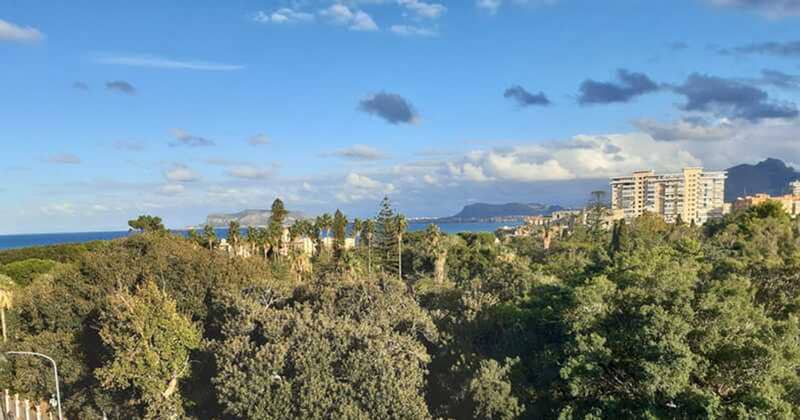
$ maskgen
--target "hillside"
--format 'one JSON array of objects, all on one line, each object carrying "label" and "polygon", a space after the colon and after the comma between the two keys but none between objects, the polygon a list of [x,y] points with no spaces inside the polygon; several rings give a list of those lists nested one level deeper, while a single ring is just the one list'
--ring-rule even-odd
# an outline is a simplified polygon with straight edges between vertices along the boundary
[{"label": "hillside", "polygon": [[483,220],[495,218],[521,217],[539,215],[547,215],[555,211],[563,209],[562,207],[555,205],[547,205],[536,203],[512,203],[500,204],[474,203],[463,207],[463,208],[458,214],[440,219],[446,221],[468,221]]},{"label": "hillside", "polygon": [[[236,221],[243,227],[248,227],[267,226],[271,213],[269,210],[249,209],[234,213],[227,213],[212,214],[207,217],[206,224],[219,228],[227,227],[231,221]],[[304,217],[303,213],[295,212],[290,212],[287,218],[287,222],[292,222]]]},{"label": "hillside", "polygon": [[725,202],[734,202],[738,197],[760,193],[767,193],[771,195],[780,195],[788,192],[790,182],[800,178],[800,173],[780,160],[773,158],[769,158],[754,165],[742,164],[727,169],[728,175],[725,186]]}]

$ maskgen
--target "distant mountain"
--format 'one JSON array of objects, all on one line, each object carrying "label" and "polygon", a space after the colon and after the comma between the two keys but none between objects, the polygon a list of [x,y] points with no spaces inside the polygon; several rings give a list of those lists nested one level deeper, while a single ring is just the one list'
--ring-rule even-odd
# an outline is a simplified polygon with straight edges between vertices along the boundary
[{"label": "distant mountain", "polygon": [[754,165],[742,164],[727,169],[728,174],[725,186],[725,202],[735,202],[736,198],[759,193],[766,193],[772,195],[781,195],[789,192],[789,183],[800,178],[800,173],[780,160],[773,158],[769,158]]},{"label": "distant mountain", "polygon": [[491,220],[520,218],[529,216],[542,215],[548,215],[557,210],[563,210],[562,206],[552,205],[547,205],[536,203],[515,203],[499,204],[475,203],[466,206],[456,215],[439,219],[444,222],[451,221],[486,221]]},{"label": "distant mountain", "polygon": [[[254,227],[267,226],[271,212],[268,210],[250,209],[235,213],[223,214],[212,214],[207,217],[206,224],[219,228],[227,227],[231,221],[237,221],[243,227]],[[296,220],[304,218],[304,214],[297,212],[290,212],[286,221],[290,223]]]}]

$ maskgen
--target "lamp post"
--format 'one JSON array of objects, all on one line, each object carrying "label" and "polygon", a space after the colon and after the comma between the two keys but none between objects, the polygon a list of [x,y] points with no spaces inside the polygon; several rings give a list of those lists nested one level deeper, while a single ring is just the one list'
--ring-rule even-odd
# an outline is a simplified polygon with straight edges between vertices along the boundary
[{"label": "lamp post", "polygon": [[52,364],[54,370],[54,374],[56,393],[57,404],[58,412],[58,416],[59,420],[63,420],[61,404],[60,391],[59,380],[57,366],[55,360],[48,356],[40,353],[35,352],[19,351],[9,351],[5,354],[12,355],[23,355],[34,356],[46,359]]}]

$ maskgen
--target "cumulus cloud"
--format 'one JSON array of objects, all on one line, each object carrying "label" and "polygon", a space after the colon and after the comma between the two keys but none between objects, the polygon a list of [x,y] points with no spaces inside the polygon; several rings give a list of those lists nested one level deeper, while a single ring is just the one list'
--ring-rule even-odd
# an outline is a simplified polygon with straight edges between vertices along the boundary
[{"label": "cumulus cloud", "polygon": [[542,91],[536,94],[532,94],[522,87],[518,85],[514,85],[505,90],[504,95],[505,98],[514,100],[519,106],[524,107],[535,105],[543,106],[547,106],[552,103]]},{"label": "cumulus cloud", "polygon": [[258,11],[253,18],[253,20],[259,23],[284,24],[312,22],[315,18],[314,14],[300,11],[290,8],[280,8],[272,12]]},{"label": "cumulus cloud", "polygon": [[345,203],[359,201],[367,199],[378,199],[380,196],[393,193],[397,191],[394,184],[380,181],[365,175],[352,172],[345,177],[345,182],[340,191],[336,194],[336,198],[340,201]]},{"label": "cumulus cloud", "polygon": [[253,136],[248,139],[248,143],[252,146],[269,145],[270,141],[269,137],[265,134],[264,133],[260,133]]},{"label": "cumulus cloud", "polygon": [[391,32],[401,36],[415,37],[432,37],[440,35],[437,30],[431,29],[410,25],[392,25],[390,28]]},{"label": "cumulus cloud", "polygon": [[73,154],[67,153],[56,154],[51,156],[47,158],[47,162],[55,164],[61,164],[76,165],[81,163],[81,159],[77,156]]},{"label": "cumulus cloud", "polygon": [[792,16],[800,16],[800,3],[796,0],[706,0],[715,6],[736,8],[755,11],[771,18],[780,18]]},{"label": "cumulus cloud", "polygon": [[690,75],[683,84],[672,87],[673,91],[685,97],[686,102],[682,109],[690,111],[708,112],[718,116],[756,121],[768,118],[794,118],[798,116],[798,109],[794,103],[772,101],[765,91],[740,81],[695,73]]},{"label": "cumulus cloud", "polygon": [[233,165],[228,169],[227,174],[232,177],[236,178],[252,180],[261,180],[270,178],[274,176],[274,169],[250,165],[245,165]]},{"label": "cumulus cloud", "polygon": [[404,98],[397,94],[385,92],[379,92],[368,97],[362,100],[359,105],[359,109],[364,112],[381,117],[391,124],[414,124],[418,122],[418,116],[413,106]]},{"label": "cumulus cloud", "polygon": [[45,38],[44,34],[37,29],[32,27],[27,27],[19,26],[13,23],[0,19],[0,41],[29,43],[41,41]]},{"label": "cumulus cloud", "polygon": [[133,95],[138,91],[133,85],[128,82],[120,80],[110,81],[105,84],[107,90],[113,91],[124,94]]},{"label": "cumulus cloud", "polygon": [[386,155],[380,151],[370,146],[364,145],[355,145],[348,148],[338,150],[332,155],[350,160],[369,161],[375,161],[385,159]]},{"label": "cumulus cloud", "polygon": [[190,147],[195,147],[212,146],[215,144],[212,140],[202,137],[193,135],[182,129],[177,128],[171,130],[171,133],[175,140],[175,141],[169,143],[171,147],[185,146]]},{"label": "cumulus cloud", "polygon": [[600,82],[588,79],[583,82],[580,87],[580,94],[578,98],[578,102],[583,105],[617,103],[628,102],[638,96],[654,92],[659,90],[659,85],[646,75],[642,73],[631,72],[620,68],[617,72],[618,81],[610,82]]},{"label": "cumulus cloud", "polygon": [[447,9],[444,5],[436,3],[429,3],[419,0],[398,0],[398,4],[404,7],[414,14],[415,17],[429,19],[437,19],[445,13]]},{"label": "cumulus cloud", "polygon": [[244,66],[236,64],[228,64],[194,60],[179,60],[149,55],[105,55],[94,58],[94,61],[101,64],[117,65],[163,69],[184,70],[221,71],[227,71],[242,70]]},{"label": "cumulus cloud", "polygon": [[353,9],[352,11],[349,7],[339,3],[336,3],[321,11],[320,14],[334,24],[348,27],[348,29],[356,31],[375,31],[379,29],[377,25],[370,15],[361,10]]},{"label": "cumulus cloud", "polygon": [[86,83],[79,81],[77,81],[72,84],[72,88],[77,90],[84,91],[84,92],[89,91],[89,87]]},{"label": "cumulus cloud", "polygon": [[175,164],[169,169],[164,172],[164,176],[166,180],[172,183],[181,183],[198,181],[200,178],[200,176],[188,167],[182,164]]}]

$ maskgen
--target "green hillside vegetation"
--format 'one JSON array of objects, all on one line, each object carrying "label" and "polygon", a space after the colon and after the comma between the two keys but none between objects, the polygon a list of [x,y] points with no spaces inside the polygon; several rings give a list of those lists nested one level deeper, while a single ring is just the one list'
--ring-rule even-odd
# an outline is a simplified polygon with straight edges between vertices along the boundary
[{"label": "green hillside vegetation", "polygon": [[[669,225],[649,214],[608,231],[581,226],[545,250],[536,236],[497,240],[493,234],[447,235],[435,228],[406,234],[404,221],[385,202],[378,216],[354,234],[342,228],[346,218],[341,212],[305,222],[291,232],[319,238],[332,231],[335,246],[311,257],[297,252],[279,253],[280,237],[266,230],[234,238],[254,250],[252,257],[234,257],[215,249],[216,238],[184,238],[151,230],[60,258],[42,251],[24,256],[61,261],[42,276],[31,271],[31,280],[9,289],[8,338],[2,349],[40,351],[58,360],[66,415],[73,418],[148,419],[434,419],[657,419],[800,418],[800,225],[771,202],[700,228],[683,224]],[[49,399],[54,386],[47,367],[35,359],[10,358],[0,365],[0,382],[29,397]],[[359,237],[356,249],[343,248],[343,234]]]}]

